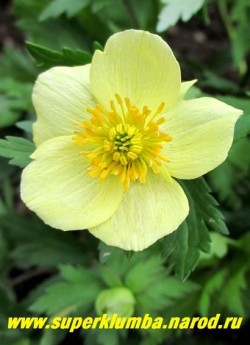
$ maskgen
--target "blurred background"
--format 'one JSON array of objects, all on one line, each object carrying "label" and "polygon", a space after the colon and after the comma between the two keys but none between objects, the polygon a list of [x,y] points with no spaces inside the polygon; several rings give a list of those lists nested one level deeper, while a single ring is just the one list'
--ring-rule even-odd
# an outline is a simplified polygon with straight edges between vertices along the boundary
[{"label": "blurred background", "polygon": [[[212,344],[247,344],[249,339],[250,293],[250,181],[249,177],[250,161],[250,145],[249,141],[250,125],[250,67],[250,4],[247,0],[25,0],[0,0],[0,252],[0,345],[63,345],[67,344],[102,345],[134,344],[147,345]],[[176,235],[164,239],[141,253],[127,253],[101,244],[86,231],[66,233],[52,229],[45,225],[22,204],[19,195],[20,170],[29,162],[29,155],[34,149],[32,142],[32,122],[36,119],[31,100],[32,87],[37,75],[48,68],[59,65],[75,66],[90,62],[94,49],[102,49],[108,37],[114,33],[128,28],[143,29],[161,35],[173,50],[181,66],[183,80],[198,79],[197,83],[188,94],[188,98],[210,95],[243,110],[245,114],[237,125],[234,142],[227,161],[206,176],[205,180],[189,183],[192,206],[191,212],[196,218],[195,224],[188,220],[188,238],[185,242]],[[114,290],[121,286],[132,292],[136,302],[131,305],[134,315],[140,316],[145,313],[166,318],[173,316],[213,316],[219,312],[223,318],[230,316],[243,316],[244,320],[240,330],[153,330],[79,330],[71,334],[66,330],[7,330],[7,320],[9,316],[95,316],[109,309],[109,302],[113,301],[117,312],[126,313],[119,297],[116,301]],[[108,297],[100,303],[99,294],[108,288]],[[199,195],[199,187],[204,191],[205,195]],[[184,230],[180,229],[175,233],[182,234]],[[197,234],[192,239],[191,232]]]}]

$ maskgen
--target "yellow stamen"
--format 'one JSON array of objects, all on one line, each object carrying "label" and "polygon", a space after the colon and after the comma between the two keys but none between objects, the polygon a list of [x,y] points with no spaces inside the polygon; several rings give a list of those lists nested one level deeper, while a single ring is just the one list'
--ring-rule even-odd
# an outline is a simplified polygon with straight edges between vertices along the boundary
[{"label": "yellow stamen", "polygon": [[99,177],[100,182],[104,180],[109,175],[119,176],[125,190],[127,191],[132,182],[137,180],[145,184],[147,179],[147,174],[150,168],[156,174],[162,173],[164,177],[168,176],[166,168],[162,166],[162,162],[169,162],[168,158],[161,153],[164,144],[172,140],[172,137],[167,133],[163,133],[160,129],[160,125],[165,122],[165,117],[159,117],[165,107],[164,103],[160,104],[154,114],[146,105],[141,110],[131,103],[130,99],[127,96],[124,100],[119,94],[115,94],[115,100],[110,100],[110,111],[97,104],[96,108],[87,108],[87,111],[90,115],[90,120],[82,123],[78,126],[79,130],[75,132],[73,139],[79,146],[91,145],[82,150],[80,155],[88,158],[90,163],[88,170],[89,175],[94,178]]}]

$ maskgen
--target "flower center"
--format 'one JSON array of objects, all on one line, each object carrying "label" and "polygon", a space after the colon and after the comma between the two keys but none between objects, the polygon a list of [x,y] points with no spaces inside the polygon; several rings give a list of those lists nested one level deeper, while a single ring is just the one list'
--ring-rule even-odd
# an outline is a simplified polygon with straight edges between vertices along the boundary
[{"label": "flower center", "polygon": [[98,104],[95,108],[88,108],[87,111],[91,116],[89,121],[85,121],[79,126],[80,130],[75,133],[74,140],[76,143],[83,146],[83,150],[81,154],[89,159],[90,165],[88,169],[89,175],[93,177],[99,177],[99,181],[103,180],[109,175],[118,175],[126,191],[129,188],[131,181],[139,180],[141,183],[145,183],[148,170],[152,169],[155,174],[160,172],[163,161],[168,162],[167,158],[161,154],[164,142],[168,142],[172,140],[170,135],[160,131],[160,125],[166,120],[159,116],[165,107],[162,102],[154,114],[146,105],[142,110],[131,104],[128,98],[123,99],[116,93],[116,103],[112,100],[110,103],[110,110],[108,111]]}]

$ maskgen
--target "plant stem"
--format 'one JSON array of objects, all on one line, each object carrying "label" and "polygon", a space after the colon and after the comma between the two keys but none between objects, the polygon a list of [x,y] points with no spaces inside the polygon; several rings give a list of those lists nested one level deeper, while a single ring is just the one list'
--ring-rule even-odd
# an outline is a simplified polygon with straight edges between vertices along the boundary
[{"label": "plant stem", "polygon": [[[220,14],[226,29],[228,35],[230,40],[233,46],[235,41],[236,35],[236,31],[231,20],[229,12],[227,6],[227,0],[219,0],[218,2],[218,6]],[[247,69],[247,65],[245,59],[243,58],[242,57],[241,61],[235,61],[236,66],[238,69],[239,73],[241,76],[245,74]]]},{"label": "plant stem", "polygon": [[231,19],[228,10],[226,0],[219,0],[218,2],[218,6],[220,14],[226,29],[228,35],[231,40],[234,40],[235,34],[235,30],[231,21]]}]

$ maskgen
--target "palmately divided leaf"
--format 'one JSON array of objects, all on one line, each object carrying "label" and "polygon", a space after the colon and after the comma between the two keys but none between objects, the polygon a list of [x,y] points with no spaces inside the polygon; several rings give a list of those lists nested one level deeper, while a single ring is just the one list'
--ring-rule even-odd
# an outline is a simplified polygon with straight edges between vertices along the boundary
[{"label": "palmately divided leaf", "polygon": [[92,55],[89,52],[78,49],[63,48],[61,51],[53,50],[27,41],[26,45],[30,53],[37,61],[39,65],[44,69],[48,69],[52,67],[59,66],[80,66],[91,62]]},{"label": "palmately divided leaf", "polygon": [[22,168],[29,164],[31,162],[30,155],[34,152],[35,148],[34,144],[30,141],[26,139],[21,137],[8,136],[7,135],[6,140],[2,139],[0,139],[0,156],[8,158],[11,158],[10,163],[9,161],[10,164],[18,166]]},{"label": "palmately divided leaf", "polygon": [[32,109],[30,97],[32,89],[32,85],[29,83],[25,83],[15,80],[14,80],[9,77],[1,78],[0,91],[0,128],[7,127],[13,125],[21,116],[23,112]]},{"label": "palmately divided leaf", "polygon": [[130,288],[134,293],[141,293],[146,290],[152,288],[152,285],[163,278],[166,274],[163,264],[163,259],[159,256],[154,256],[150,257],[146,260],[142,260],[133,265],[133,257],[131,261],[132,266],[128,273],[126,274],[125,281],[126,286]]},{"label": "palmately divided leaf", "polygon": [[66,265],[68,266],[61,266],[61,276],[58,281],[53,283],[45,289],[45,291],[31,306],[29,310],[40,313],[45,313],[50,316],[55,315],[67,316],[75,312],[80,308],[86,313],[91,309],[97,296],[101,289],[98,278],[95,273],[82,267],[75,267]]},{"label": "palmately divided leaf", "polygon": [[246,278],[246,273],[249,268],[246,263],[242,261],[242,258],[235,257],[234,261],[229,263],[226,267],[216,271],[216,274],[212,271],[207,280],[202,283],[202,292],[200,297],[199,306],[201,314],[206,316],[211,314],[212,316],[216,312],[215,308],[222,310],[226,308],[230,312],[240,316],[245,315],[245,309],[242,298],[242,292],[246,289],[247,285]]},{"label": "palmately divided leaf", "polygon": [[49,3],[49,4],[42,12],[39,18],[42,21],[51,18],[56,18],[60,16],[61,14],[66,13],[69,18],[75,15],[83,9],[88,6],[91,1],[89,0],[70,0],[72,1],[66,0],[54,0]]},{"label": "palmately divided leaf", "polygon": [[164,265],[163,260],[158,254],[159,247],[156,245],[147,249],[142,252],[135,253],[130,260],[122,250],[108,246],[102,243],[100,256],[103,264],[100,268],[102,277],[107,285],[114,288],[117,281],[117,286],[125,286],[131,290],[136,300],[136,310],[138,315],[142,315],[146,313],[157,315],[157,312],[172,306],[187,293],[197,291],[199,288],[197,284],[190,282],[185,282],[185,284],[179,280],[168,275],[168,271]]},{"label": "palmately divided leaf", "polygon": [[228,233],[223,216],[217,207],[217,202],[210,193],[211,192],[209,187],[203,178],[193,180],[180,182],[189,200],[190,211],[188,217],[176,231],[164,238],[163,242],[164,248],[164,252],[167,258],[167,263],[175,272],[176,276],[185,280],[195,267],[199,259],[200,251],[206,252],[210,251],[210,242],[209,230],[211,230],[226,234]]},{"label": "palmately divided leaf", "polygon": [[240,0],[236,1],[232,4],[231,17],[234,23],[233,39],[231,39],[232,49],[232,54],[234,61],[235,65],[238,67],[239,71],[243,74],[247,72],[247,66],[246,57],[250,50],[250,42],[249,19],[249,15],[250,5],[248,0]]},{"label": "palmately divided leaf", "polygon": [[11,257],[20,268],[28,268],[36,265],[43,268],[52,267],[68,263],[69,264],[86,264],[90,258],[86,255],[87,248],[71,233],[62,232],[52,229],[46,225],[36,217],[29,217],[29,218],[15,214],[15,218],[12,214],[1,218],[1,222],[0,227],[8,240],[16,246],[10,254]]},{"label": "palmately divided leaf", "polygon": [[160,13],[159,18],[157,25],[157,32],[162,32],[170,27],[174,25],[181,19],[185,22],[189,20],[202,6],[204,2],[204,0],[184,0],[186,1],[180,0],[162,0],[162,3],[165,4],[165,5]]},{"label": "palmately divided leaf", "polygon": [[[1,84],[0,89],[2,90],[9,86],[5,84],[7,83],[5,79],[5,83],[2,83],[3,79],[8,78],[10,83],[15,84],[22,82],[18,89],[24,88],[23,82],[33,82],[35,77],[37,73],[36,69],[29,54],[21,52],[21,51],[16,49],[10,45],[4,47],[4,51],[0,56],[0,72]],[[12,92],[16,92],[16,90],[11,90]]]}]

